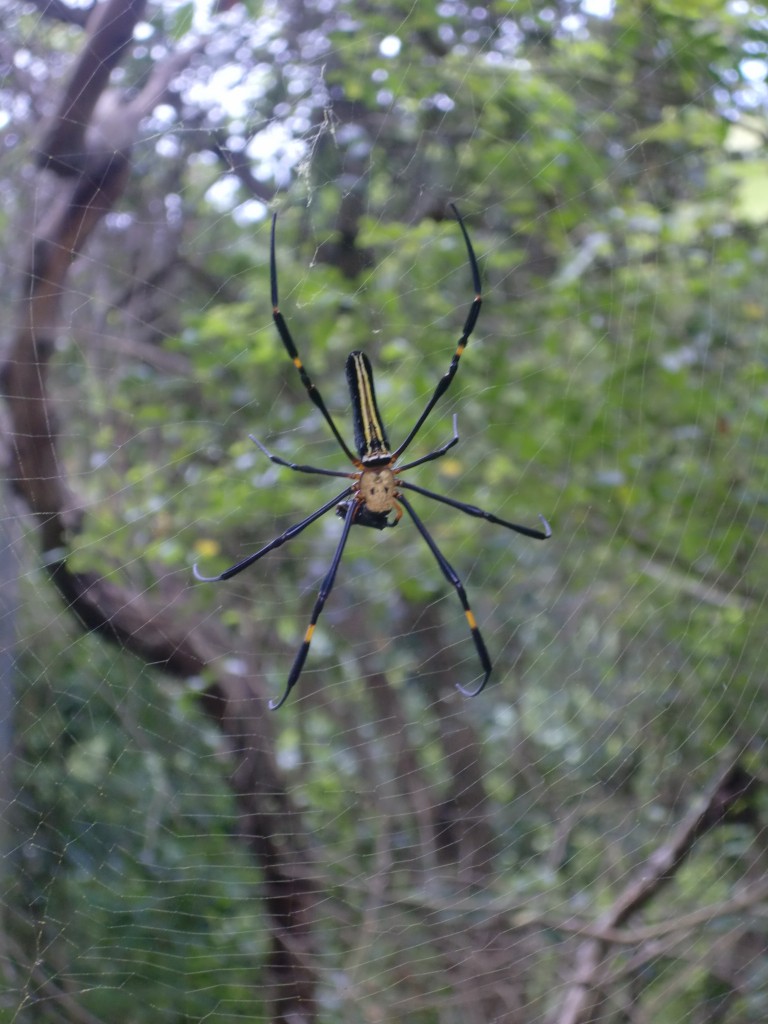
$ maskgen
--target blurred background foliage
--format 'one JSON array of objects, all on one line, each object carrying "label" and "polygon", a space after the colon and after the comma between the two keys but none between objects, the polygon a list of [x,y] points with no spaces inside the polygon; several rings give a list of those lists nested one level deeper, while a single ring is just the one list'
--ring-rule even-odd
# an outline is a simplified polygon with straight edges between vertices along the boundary
[{"label": "blurred background foliage", "polygon": [[[317,971],[323,1021],[548,1021],[574,946],[563,921],[596,917],[729,758],[765,784],[768,352],[766,294],[768,12],[760,4],[629,0],[599,9],[567,0],[476,6],[460,3],[367,5],[336,0],[323,5],[236,5],[209,31],[198,5],[155,2],[112,84],[130,91],[171,46],[199,42],[199,52],[142,130],[129,191],[74,267],[54,373],[66,471],[88,503],[72,564],[153,589],[188,580],[183,615],[220,617],[232,634],[232,659],[256,657],[273,695],[279,694],[341,526],[333,515],[229,585],[194,586],[190,563],[218,572],[319,506],[333,490],[268,463],[247,436],[250,431],[282,457],[334,469],[345,467],[273,331],[269,290],[268,213],[276,208],[281,304],[303,357],[340,424],[349,424],[343,364],[349,350],[363,346],[375,364],[380,405],[394,445],[415,419],[449,361],[473,292],[461,236],[445,202],[459,204],[481,262],[486,304],[454,385],[411,450],[414,458],[447,441],[455,412],[462,440],[449,457],[419,470],[419,483],[522,523],[550,518],[555,537],[541,546],[433,505],[424,518],[465,581],[496,666],[483,697],[467,703],[452,690],[476,671],[460,608],[414,529],[354,532],[295,697],[274,718],[276,757],[305,820],[328,901],[319,920]],[[267,1019],[256,970],[263,951],[258,872],[237,840],[237,820],[216,733],[196,708],[196,683],[182,685],[81,633],[56,602],[28,549],[19,586],[13,780],[5,782],[7,964],[23,949],[45,958],[83,1017],[53,996],[33,971],[24,983],[8,968],[0,1020],[234,1021]],[[768,1016],[765,904],[701,922],[645,953],[621,948],[610,965],[606,1021],[760,1022]],[[11,0],[0,50],[3,265],[17,271],[43,202],[29,163],[39,125],[82,39],[82,30]],[[765,790],[750,808],[708,836],[642,922],[647,925],[729,899],[765,872]],[[453,812],[465,794],[445,755],[445,731],[469,727],[488,836],[483,870],[450,845],[450,824],[437,827],[438,865],[426,873],[422,810]],[[508,1016],[458,998],[507,970]],[[369,683],[384,672],[406,724],[384,718]],[[0,288],[10,308],[14,274],[4,273]],[[507,914],[494,933],[493,907]]]}]

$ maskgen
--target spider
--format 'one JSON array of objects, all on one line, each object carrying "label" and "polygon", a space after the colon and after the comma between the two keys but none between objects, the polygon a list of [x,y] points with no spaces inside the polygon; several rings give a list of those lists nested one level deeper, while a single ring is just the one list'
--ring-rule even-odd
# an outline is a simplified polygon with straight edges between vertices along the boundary
[{"label": "spider", "polygon": [[295,537],[335,507],[337,515],[343,519],[343,527],[331,564],[320,588],[304,638],[293,663],[282,698],[268,702],[273,711],[284,704],[301,675],[320,614],[332,590],[352,525],[380,530],[395,527],[406,510],[430,550],[446,580],[454,587],[461,602],[483,672],[482,681],[472,690],[456,684],[465,697],[476,696],[484,689],[493,667],[463,585],[404,492],[411,492],[539,541],[551,537],[551,527],[540,514],[541,530],[509,522],[477,507],[400,479],[402,473],[442,457],[458,443],[457,416],[453,417],[453,437],[440,448],[402,465],[399,460],[415,439],[436,403],[450,386],[479,315],[482,301],[479,267],[468,232],[456,206],[451,205],[466,246],[475,295],[449,368],[441,379],[414,426],[394,451],[390,447],[377,405],[371,363],[363,351],[353,351],[346,360],[346,376],[351,398],[356,454],[352,452],[339,431],[323,399],[304,366],[279,306],[275,244],[277,213],[272,218],[270,250],[271,299],[275,326],[310,398],[325,419],[335,439],[354,468],[353,472],[332,471],[287,461],[271,453],[254,435],[248,436],[273,464],[301,473],[352,480],[350,484],[315,511],[257,551],[215,576],[204,576],[195,564],[192,569],[197,579],[204,582],[226,581]]}]

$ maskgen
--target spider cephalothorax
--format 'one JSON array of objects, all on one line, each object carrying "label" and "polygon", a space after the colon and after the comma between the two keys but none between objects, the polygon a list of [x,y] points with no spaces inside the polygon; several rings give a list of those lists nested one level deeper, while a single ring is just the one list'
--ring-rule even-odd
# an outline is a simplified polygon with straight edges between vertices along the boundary
[{"label": "spider cephalothorax", "polygon": [[196,578],[208,582],[230,579],[271,551],[288,542],[333,508],[345,523],[331,564],[320,588],[302,644],[296,656],[282,698],[269,704],[274,710],[284,703],[303,670],[317,621],[331,591],[351,527],[357,525],[381,530],[398,525],[405,509],[437,561],[446,580],[454,586],[461,602],[484,675],[478,686],[470,690],[456,684],[464,695],[477,696],[487,683],[493,666],[461,582],[402,490],[407,490],[534,539],[546,539],[552,534],[548,522],[539,515],[543,529],[535,529],[506,521],[477,507],[431,491],[401,479],[402,473],[443,456],[459,441],[455,415],[452,438],[440,448],[410,462],[400,464],[400,458],[413,441],[436,403],[448,388],[458,368],[459,362],[477,321],[482,301],[479,268],[466,227],[456,208],[452,206],[467,248],[475,295],[448,370],[440,380],[422,413],[399,447],[392,451],[377,406],[372,368],[368,357],[361,351],[352,352],[347,359],[346,374],[352,403],[356,456],[344,440],[318,390],[307,373],[279,307],[275,247],[276,213],[272,221],[270,253],[271,294],[275,326],[310,398],[322,414],[337,441],[354,468],[353,472],[334,471],[291,463],[269,452],[254,436],[250,437],[273,463],[298,472],[347,479],[353,482],[319,509],[260,549],[216,576],[206,577],[193,567]]}]

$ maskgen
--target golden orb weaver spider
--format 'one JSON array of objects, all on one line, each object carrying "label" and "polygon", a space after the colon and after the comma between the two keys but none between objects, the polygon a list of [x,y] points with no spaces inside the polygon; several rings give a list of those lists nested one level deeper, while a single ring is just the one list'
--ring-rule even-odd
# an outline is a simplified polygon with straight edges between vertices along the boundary
[{"label": "golden orb weaver spider", "polygon": [[444,446],[401,466],[397,462],[412,443],[435,405],[450,386],[479,315],[482,300],[479,268],[469,235],[457,208],[451,204],[466,246],[475,294],[451,363],[416,422],[399,447],[392,452],[378,411],[371,362],[362,351],[351,352],[346,363],[346,375],[351,397],[356,454],[352,452],[341,435],[318,390],[306,370],[279,307],[275,248],[276,214],[272,218],[270,250],[271,299],[275,326],[310,398],[324,418],[336,440],[356,470],[352,473],[326,470],[312,466],[291,463],[269,452],[252,434],[248,436],[273,463],[297,472],[352,480],[352,483],[314,512],[254,553],[211,578],[200,573],[196,563],[192,569],[198,581],[215,582],[230,579],[270,552],[287,543],[334,507],[344,523],[333,559],[320,588],[301,647],[294,660],[282,698],[268,703],[273,711],[284,704],[300,676],[309,651],[317,621],[332,590],[351,527],[356,524],[380,530],[398,525],[405,508],[433,555],[443,575],[458,593],[483,672],[481,683],[472,690],[456,685],[465,696],[476,696],[484,689],[493,667],[461,581],[405,495],[404,489],[540,541],[551,537],[551,529],[544,516],[538,515],[544,529],[535,529],[509,522],[477,507],[431,491],[400,479],[400,474],[445,455],[459,440],[456,415],[453,419],[453,436]]}]

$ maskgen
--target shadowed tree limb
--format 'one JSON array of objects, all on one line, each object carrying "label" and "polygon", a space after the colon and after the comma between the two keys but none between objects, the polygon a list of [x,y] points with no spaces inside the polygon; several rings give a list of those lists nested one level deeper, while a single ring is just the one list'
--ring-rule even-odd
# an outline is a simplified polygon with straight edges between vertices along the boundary
[{"label": "shadowed tree limb", "polygon": [[574,968],[555,1024],[588,1024],[601,1019],[603,969],[613,943],[611,934],[656,897],[663,887],[672,880],[700,837],[732,817],[738,804],[753,792],[757,781],[745,771],[737,761],[732,761],[720,774],[707,793],[681,822],[668,841],[656,849],[636,871],[631,879],[609,908],[595,922],[593,936],[585,940],[576,951]]},{"label": "shadowed tree limb", "polygon": [[153,666],[182,679],[204,675],[213,679],[201,697],[202,707],[221,729],[232,757],[231,784],[237,799],[241,835],[262,869],[272,951],[259,979],[272,996],[272,1020],[280,1024],[309,1024],[316,1019],[314,972],[309,968],[316,902],[324,887],[313,874],[313,862],[299,814],[293,806],[275,764],[273,738],[265,715],[266,702],[255,701],[261,682],[221,667],[230,650],[226,634],[218,628],[191,622],[180,587],[163,600],[90,572],[74,572],[68,560],[72,540],[81,526],[84,504],[69,486],[58,452],[59,434],[54,404],[48,389],[50,363],[57,335],[62,330],[61,307],[72,262],[83,252],[95,228],[121,197],[131,174],[130,152],[141,120],[161,100],[173,77],[185,66],[193,51],[173,53],[157,64],[142,90],[128,103],[106,89],[110,73],[125,52],[144,7],[144,0],[107,0],[89,18],[86,39],[56,112],[38,145],[38,164],[58,179],[58,191],[37,226],[21,284],[14,336],[1,376],[10,416],[8,461],[13,488],[36,519],[39,549],[50,578],[70,611],[83,626]]},{"label": "shadowed tree limb", "polygon": [[94,7],[87,23],[87,32],[84,45],[62,94],[57,110],[45,127],[37,152],[37,163],[63,176],[77,176],[85,172],[93,154],[87,149],[85,136],[88,128],[93,126],[93,114],[97,103],[104,94],[110,74],[119,63],[132,38],[134,27],[143,14],[147,0],[124,0],[120,3],[110,2]]},{"label": "shadowed tree limb", "polygon": [[83,27],[86,25],[95,4],[94,2],[88,7],[71,7],[63,0],[31,0],[41,15],[52,20]]}]

